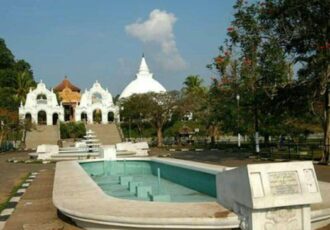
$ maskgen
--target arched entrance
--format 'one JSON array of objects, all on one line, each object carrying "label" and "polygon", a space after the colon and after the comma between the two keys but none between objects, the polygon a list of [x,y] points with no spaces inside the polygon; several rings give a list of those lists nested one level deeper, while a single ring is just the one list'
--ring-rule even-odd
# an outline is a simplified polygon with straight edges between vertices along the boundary
[{"label": "arched entrance", "polygon": [[45,111],[39,111],[38,113],[38,117],[37,121],[38,119],[38,124],[41,125],[46,125],[47,123],[47,115]]},{"label": "arched entrance", "polygon": [[32,117],[31,113],[27,113],[26,112],[25,117],[26,122],[32,122]]},{"label": "arched entrance", "polygon": [[66,104],[68,105],[63,105],[64,109],[64,121],[72,121],[74,116],[74,107],[73,109],[72,105]]},{"label": "arched entrance", "polygon": [[53,123],[53,125],[57,125],[58,119],[58,113],[54,113],[52,117]]},{"label": "arched entrance", "polygon": [[101,123],[102,119],[102,113],[100,109],[97,109],[93,111],[93,123]]},{"label": "arched entrance", "polygon": [[114,113],[112,112],[108,112],[108,113],[107,117],[108,123],[112,123],[114,120]]},{"label": "arched entrance", "polygon": [[87,122],[88,120],[87,113],[83,112],[81,114],[81,121],[83,122]]}]

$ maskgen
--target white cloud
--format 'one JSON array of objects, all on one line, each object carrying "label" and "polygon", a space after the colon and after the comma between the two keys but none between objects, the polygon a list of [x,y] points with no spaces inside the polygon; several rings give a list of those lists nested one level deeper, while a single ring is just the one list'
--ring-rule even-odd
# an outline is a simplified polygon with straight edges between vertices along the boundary
[{"label": "white cloud", "polygon": [[175,23],[177,19],[174,14],[159,10],[160,9],[155,9],[149,14],[149,18],[144,22],[140,20],[136,21],[136,22],[126,26],[125,29],[128,34],[139,39],[140,40],[145,43],[155,43],[160,46],[161,50],[157,55],[157,61],[161,64],[164,69],[173,71],[185,69],[187,65],[185,61],[181,56],[176,46],[175,37],[173,32],[173,28]]}]

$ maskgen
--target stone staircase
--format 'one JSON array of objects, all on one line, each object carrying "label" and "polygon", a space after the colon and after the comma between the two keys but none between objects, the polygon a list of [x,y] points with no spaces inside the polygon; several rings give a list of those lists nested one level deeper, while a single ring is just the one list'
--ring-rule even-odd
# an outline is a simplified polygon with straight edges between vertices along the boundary
[{"label": "stone staircase", "polygon": [[56,145],[58,140],[60,139],[59,128],[57,125],[51,126],[42,125],[38,125],[35,130],[30,131],[32,132],[27,132],[26,139],[26,148],[29,149],[36,149],[38,145],[45,144],[52,144]]},{"label": "stone staircase", "polygon": [[117,124],[89,124],[85,126],[87,130],[91,129],[95,134],[97,139],[99,139],[102,145],[111,145],[122,142],[122,140],[118,129],[116,125]]}]

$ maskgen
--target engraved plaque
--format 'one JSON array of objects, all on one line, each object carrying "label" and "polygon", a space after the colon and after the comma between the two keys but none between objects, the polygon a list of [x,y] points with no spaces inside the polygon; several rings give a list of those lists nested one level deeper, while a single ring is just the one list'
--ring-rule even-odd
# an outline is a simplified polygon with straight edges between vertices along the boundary
[{"label": "engraved plaque", "polygon": [[286,195],[300,193],[300,188],[298,176],[296,171],[285,171],[283,172],[276,172],[268,173],[270,186],[271,192],[274,195]]}]

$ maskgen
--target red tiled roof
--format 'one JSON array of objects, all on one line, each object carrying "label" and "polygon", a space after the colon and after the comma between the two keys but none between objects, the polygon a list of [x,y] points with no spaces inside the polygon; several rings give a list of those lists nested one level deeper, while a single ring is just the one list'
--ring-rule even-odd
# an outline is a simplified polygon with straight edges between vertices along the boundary
[{"label": "red tiled roof", "polygon": [[79,88],[71,83],[67,78],[66,76],[65,79],[58,85],[54,88],[54,91],[59,92],[59,91],[63,91],[63,89],[68,88],[69,88],[73,91],[80,92],[80,88]]}]

